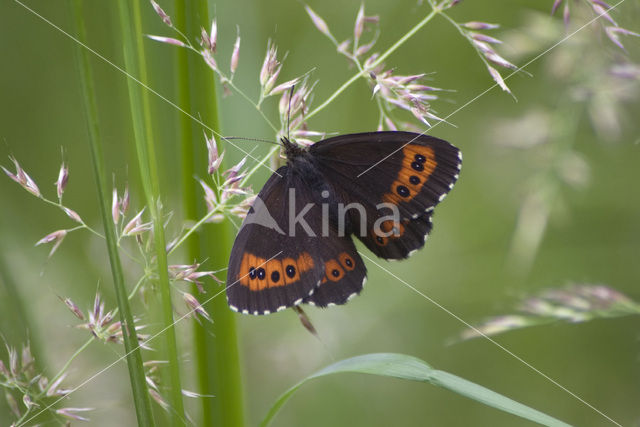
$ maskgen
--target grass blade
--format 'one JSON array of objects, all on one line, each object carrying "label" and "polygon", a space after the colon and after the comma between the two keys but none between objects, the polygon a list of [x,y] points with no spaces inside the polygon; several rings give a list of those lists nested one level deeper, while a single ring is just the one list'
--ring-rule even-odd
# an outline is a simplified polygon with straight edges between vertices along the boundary
[{"label": "grass blade", "polygon": [[[177,348],[172,306],[163,221],[158,205],[160,200],[160,187],[154,143],[148,92],[144,90],[132,79],[127,80],[131,114],[141,178],[148,208],[153,222],[153,230],[160,298],[160,307],[164,342],[163,347],[168,363],[168,396],[172,425],[185,425],[184,409]],[[118,6],[122,35],[124,59],[127,71],[143,82],[147,81],[145,54],[142,42],[143,38],[141,21],[140,0],[131,1],[119,0]]]},{"label": "grass blade", "polygon": [[278,411],[297,389],[309,380],[328,375],[340,373],[364,373],[430,383],[437,386],[445,388],[481,403],[543,425],[557,427],[566,427],[570,425],[481,386],[449,373],[434,369],[425,362],[417,358],[407,355],[392,353],[376,353],[358,356],[340,361],[326,367],[307,377],[286,391],[278,398],[261,423],[263,427],[268,426]]},{"label": "grass blade", "polygon": [[[83,46],[75,44],[77,60],[87,119],[89,137],[88,141],[90,146],[102,220],[104,225],[106,241],[121,322],[124,342],[137,419],[140,426],[153,426],[154,422],[149,399],[143,366],[132,314],[129,306],[122,268],[118,252],[116,231],[111,216],[103,162],[104,164],[98,121],[97,106],[93,79],[87,51]],[[79,40],[85,40],[86,38],[82,13],[82,0],[76,0],[73,4],[73,10]]]}]

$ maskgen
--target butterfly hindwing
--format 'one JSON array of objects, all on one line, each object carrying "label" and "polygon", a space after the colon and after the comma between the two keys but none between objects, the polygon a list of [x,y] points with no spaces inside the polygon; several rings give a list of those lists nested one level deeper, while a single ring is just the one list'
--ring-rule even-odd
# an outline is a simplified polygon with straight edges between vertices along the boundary
[{"label": "butterfly hindwing", "polygon": [[[321,141],[310,148],[317,161],[318,167],[347,204],[360,204],[366,213],[364,224],[365,232],[360,232],[361,214],[355,209],[349,212],[354,232],[372,252],[385,259],[403,259],[422,246],[432,227],[431,213],[436,205],[446,196],[457,180],[461,164],[461,154],[457,148],[445,141],[434,137],[407,132],[376,132],[340,136]],[[400,220],[398,224],[385,218],[395,217],[391,208],[396,209]]]},{"label": "butterfly hindwing", "polygon": [[310,304],[321,307],[344,304],[353,297],[360,293],[366,280],[366,268],[363,261],[357,252],[351,237],[347,236],[335,240],[335,245],[332,249],[332,253],[325,258],[329,258],[324,261],[324,274],[320,284],[314,292],[303,301]]},{"label": "butterfly hindwing", "polygon": [[427,238],[432,228],[432,223],[431,212],[427,212],[414,219],[402,219],[396,226],[390,221],[382,221],[380,228],[382,232],[381,235],[377,235],[374,228],[370,228],[365,236],[359,238],[372,252],[385,259],[405,259],[424,246]]}]

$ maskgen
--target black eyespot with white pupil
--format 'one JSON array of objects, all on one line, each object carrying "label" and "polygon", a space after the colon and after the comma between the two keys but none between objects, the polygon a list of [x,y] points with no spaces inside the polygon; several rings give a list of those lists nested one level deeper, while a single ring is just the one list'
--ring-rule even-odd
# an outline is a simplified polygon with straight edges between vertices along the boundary
[{"label": "black eyespot with white pupil", "polygon": [[259,280],[264,280],[266,276],[266,272],[265,272],[264,268],[258,268],[257,271],[257,276]]},{"label": "black eyespot with white pupil", "polygon": [[377,236],[376,239],[378,243],[383,244],[384,242],[384,241],[383,237],[379,236]]},{"label": "black eyespot with white pupil", "polygon": [[424,166],[423,163],[417,162],[419,161],[415,161],[411,163],[411,167],[415,170],[418,171],[422,171],[424,170]]},{"label": "black eyespot with white pupil", "polygon": [[332,270],[331,274],[335,277],[339,277],[340,275],[340,271],[337,269],[333,269],[335,270]]},{"label": "black eyespot with white pupil", "polygon": [[418,185],[420,182],[420,180],[418,176],[413,175],[409,177],[409,182],[414,185]]},{"label": "black eyespot with white pupil", "polygon": [[271,281],[274,282],[274,283],[279,281],[280,277],[280,273],[277,271],[273,271],[271,274]]},{"label": "black eyespot with white pupil", "polygon": [[427,162],[426,161],[426,157],[420,154],[416,154],[414,158],[416,162],[423,163]]},{"label": "black eyespot with white pupil", "polygon": [[285,271],[287,275],[289,278],[293,278],[295,275],[296,274],[296,270],[294,266],[290,265],[286,267]]},{"label": "black eyespot with white pupil", "polygon": [[406,186],[400,185],[398,186],[397,186],[396,190],[399,195],[403,197],[407,197],[411,194],[410,193],[409,189]]},{"label": "black eyespot with white pupil", "polygon": [[353,263],[351,259],[347,258],[346,260],[345,258],[345,265],[347,265],[349,267],[353,267]]},{"label": "black eyespot with white pupil", "polygon": [[256,269],[254,267],[250,267],[249,272],[249,276],[252,280],[256,278],[257,272],[256,274]]}]

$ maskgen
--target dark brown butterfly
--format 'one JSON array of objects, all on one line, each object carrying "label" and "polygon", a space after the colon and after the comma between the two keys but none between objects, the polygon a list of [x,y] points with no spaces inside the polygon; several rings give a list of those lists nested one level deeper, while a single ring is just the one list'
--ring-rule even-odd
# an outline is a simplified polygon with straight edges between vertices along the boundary
[{"label": "dark brown butterfly", "polygon": [[336,304],[343,304],[361,291],[366,279],[366,268],[354,245],[352,235],[356,236],[377,256],[386,259],[404,259],[422,247],[432,227],[431,215],[434,208],[452,188],[458,178],[462,158],[460,150],[444,140],[421,134],[394,131],[343,135],[323,140],[305,150],[283,138],[287,164],[271,176],[258,195],[237,236],[230,257],[226,289],[229,308],[247,314],[267,314],[303,303],[324,307]]}]

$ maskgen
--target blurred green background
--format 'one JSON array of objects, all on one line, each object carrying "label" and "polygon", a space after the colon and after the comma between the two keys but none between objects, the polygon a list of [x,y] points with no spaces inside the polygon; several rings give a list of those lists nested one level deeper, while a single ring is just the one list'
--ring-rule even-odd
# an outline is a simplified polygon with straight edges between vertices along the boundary
[{"label": "blurred green background", "polygon": [[[640,267],[640,131],[637,81],[609,92],[585,110],[586,100],[607,82],[599,78],[582,95],[571,92],[574,81],[584,83],[598,66],[578,52],[592,52],[605,63],[617,62],[622,54],[595,26],[528,66],[531,77],[520,73],[507,81],[518,100],[495,88],[453,116],[431,133],[461,147],[465,158],[460,182],[435,213],[435,228],[425,249],[403,263],[377,262],[471,324],[492,315],[512,312],[517,297],[573,282],[606,284],[639,301]],[[575,425],[608,425],[604,418],[485,339],[449,344],[465,326],[370,262],[370,277],[363,293],[347,305],[326,310],[307,309],[323,343],[303,329],[292,311],[258,318],[238,315],[248,425],[255,425],[282,391],[314,371],[338,359],[371,352],[407,353]],[[47,195],[55,197],[54,183],[63,156],[69,162],[70,178],[64,201],[90,224],[101,228],[72,41],[12,0],[4,0],[0,8],[0,163],[11,170],[8,155],[14,155]],[[69,234],[53,258],[47,259],[49,247],[34,247],[34,243],[51,231],[72,226],[69,219],[4,177],[0,177],[0,332],[13,347],[30,338],[39,366],[54,373],[88,337],[72,327],[74,319],[57,297],[70,297],[83,309],[90,307],[97,288],[115,306],[104,242],[82,232]],[[623,425],[639,424],[640,376],[637,318],[628,317],[577,324],[556,324],[507,333],[495,339],[505,347]],[[275,426],[363,425],[529,425],[519,419],[429,385],[353,374],[320,379],[303,387],[276,417]],[[237,84],[257,99],[257,78],[269,38],[287,55],[281,82],[313,69],[316,106],[355,72],[315,28],[298,1],[212,1],[219,24],[219,58],[229,58],[238,24],[242,38]],[[432,107],[444,117],[494,84],[471,46],[442,18],[435,19],[386,61],[402,75],[434,71],[432,85],[450,89]],[[589,178],[579,189],[561,183],[539,248],[529,260],[516,259],[511,249],[519,212],[540,171],[558,160],[554,146],[524,147],[536,131],[545,134],[575,114],[579,117],[576,132],[566,137],[582,160],[578,171]],[[501,23],[502,29],[490,34],[510,40],[500,51],[521,65],[564,36],[559,17],[548,17],[552,2],[517,1],[463,2],[450,12],[458,22],[473,20]],[[129,119],[125,76],[100,59],[92,57],[109,175],[120,188],[130,182],[134,210],[143,206]],[[94,407],[91,425],[130,425],[135,422],[124,361],[89,383],[65,405]],[[176,234],[180,227],[178,110],[154,96],[152,109],[162,127],[154,130],[161,163],[164,206],[177,215],[170,230]],[[376,130],[378,112],[367,85],[361,80],[309,123],[314,130],[341,133]],[[380,15],[381,33],[376,50],[386,49],[427,13],[428,7],[409,0],[365,1],[367,14]],[[117,65],[123,64],[114,3],[86,2],[88,45]],[[274,135],[250,105],[236,95],[219,100],[223,134],[272,139]],[[153,88],[170,100],[175,98],[175,48],[147,40]],[[308,2],[341,40],[351,36],[359,1],[318,0]],[[72,367],[68,383],[77,384],[115,359],[121,348],[94,344]],[[27,1],[27,5],[64,30],[72,31],[67,1]],[[640,3],[628,0],[614,16],[622,26],[639,32]],[[185,378],[191,378],[190,320],[179,324]],[[148,6],[144,22],[147,34],[171,35]],[[588,111],[601,118],[611,115],[620,120],[619,133],[595,127]],[[515,133],[510,122],[530,117],[532,110],[549,119]],[[640,62],[638,39],[624,38],[630,59]],[[11,419],[4,399],[0,399],[0,425],[9,425]],[[239,141],[256,155],[267,151],[268,145]],[[253,178],[253,189],[259,189],[268,176],[265,168]],[[223,268],[228,260],[208,259],[206,269]],[[7,303],[11,286],[16,289],[23,304]],[[533,49],[524,56],[516,56],[523,43],[526,38]],[[128,265],[130,282],[140,274],[136,266]],[[229,158],[239,160],[243,154],[228,146]],[[192,262],[175,255],[172,265]],[[542,31],[531,31],[531,22],[543,25]],[[160,2],[167,12],[172,13],[171,2]],[[276,119],[273,103],[266,110]],[[614,110],[621,97],[628,98]]]}]

